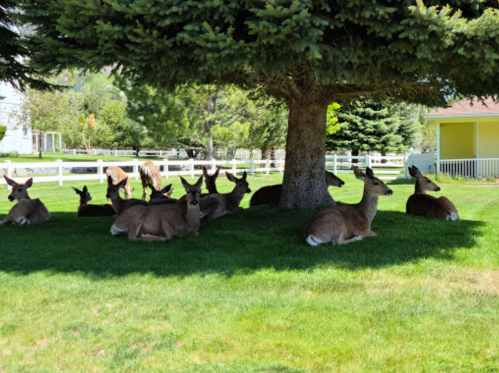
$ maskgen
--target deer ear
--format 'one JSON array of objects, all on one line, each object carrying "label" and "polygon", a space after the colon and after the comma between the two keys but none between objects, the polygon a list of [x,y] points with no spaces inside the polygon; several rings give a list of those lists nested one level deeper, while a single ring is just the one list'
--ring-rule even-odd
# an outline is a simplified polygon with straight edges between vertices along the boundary
[{"label": "deer ear", "polygon": [[421,176],[420,170],[415,166],[413,166],[414,177],[416,177],[416,178],[420,176]]},{"label": "deer ear", "polygon": [[203,174],[198,180],[194,186],[198,188],[201,188],[203,183]]},{"label": "deer ear", "polygon": [[28,179],[25,183],[25,187],[27,188],[30,188],[32,186],[33,182],[33,178]]},{"label": "deer ear", "polygon": [[184,188],[185,189],[189,188],[190,186],[190,184],[181,176],[179,176],[181,180],[182,185]]},{"label": "deer ear", "polygon": [[18,183],[8,177],[4,175],[5,181],[6,179],[7,184],[13,187],[17,185],[18,185]]},{"label": "deer ear", "polygon": [[208,174],[206,166],[203,166],[203,174],[204,176],[208,176]]},{"label": "deer ear", "polygon": [[227,179],[232,182],[236,183],[237,182],[237,178],[236,180],[235,176],[228,172],[226,172]]},{"label": "deer ear", "polygon": [[81,194],[83,192],[81,191],[76,188],[72,187],[75,191],[77,194]]},{"label": "deer ear", "polygon": [[215,177],[218,177],[220,169],[221,169],[221,166],[217,166],[216,170],[214,174]]},{"label": "deer ear", "polygon": [[86,193],[88,193],[88,189],[86,185],[83,187],[83,192]]},{"label": "deer ear", "polygon": [[119,185],[117,185],[120,189],[125,187],[127,183],[128,179],[128,177],[126,178],[119,183],[117,184]]},{"label": "deer ear", "polygon": [[161,190],[161,193],[164,194],[168,193],[171,189],[172,188],[172,184],[170,184],[168,185]]},{"label": "deer ear", "polygon": [[414,172],[412,166],[409,166],[408,169],[408,171],[411,177],[415,178]]},{"label": "deer ear", "polygon": [[366,174],[368,178],[373,179],[374,179],[375,176],[374,175],[373,170],[369,167],[367,167],[366,170]]},{"label": "deer ear", "polygon": [[108,176],[107,183],[108,181],[108,185],[112,185],[113,183],[112,177],[110,176]]},{"label": "deer ear", "polygon": [[361,171],[360,171],[358,167],[354,166],[352,166],[352,168],[356,178],[362,181],[365,181],[365,174]]},{"label": "deer ear", "polygon": [[245,171],[244,170],[242,180],[246,180],[247,176],[247,172]]}]

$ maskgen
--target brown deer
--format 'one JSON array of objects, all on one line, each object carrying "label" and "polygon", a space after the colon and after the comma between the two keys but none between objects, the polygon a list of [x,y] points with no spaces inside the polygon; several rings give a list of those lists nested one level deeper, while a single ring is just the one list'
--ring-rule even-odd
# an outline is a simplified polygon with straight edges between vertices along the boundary
[{"label": "brown deer", "polygon": [[306,229],[306,242],[313,247],[323,243],[331,242],[334,244],[342,244],[360,240],[366,236],[376,236],[376,233],[371,231],[371,224],[377,212],[378,198],[379,195],[392,195],[393,191],[378,178],[374,177],[372,169],[368,167],[365,174],[353,165],[354,172],[357,179],[364,181],[364,191],[362,200],[356,204],[340,204],[319,213],[312,221]]},{"label": "brown deer", "polygon": [[[250,203],[250,207],[267,204],[275,204],[279,203],[281,197],[282,191],[282,183],[277,185],[265,186],[259,189],[255,192],[251,198]],[[327,187],[333,186],[340,187],[345,183],[340,179],[333,173],[326,171],[325,175]]]},{"label": "brown deer", "polygon": [[427,177],[422,175],[417,167],[413,166],[409,168],[409,172],[412,177],[416,179],[415,193],[409,197],[406,206],[406,212],[411,215],[432,218],[455,221],[460,219],[458,212],[454,205],[448,198],[444,197],[437,198],[426,194],[426,191],[440,191],[441,188]]},{"label": "brown deer", "polygon": [[118,216],[111,229],[112,235],[128,235],[128,240],[168,241],[176,237],[181,237],[192,233],[197,234],[200,224],[200,209],[199,200],[203,179],[202,175],[194,185],[189,184],[184,178],[180,177],[184,188],[186,192],[186,203],[166,204],[147,206],[135,206],[127,210],[122,214]]},{"label": "brown deer", "polygon": [[120,193],[120,189],[124,188],[128,182],[128,178],[123,180],[115,185],[112,180],[111,176],[108,176],[108,184],[106,198],[111,199],[113,208],[117,216],[129,208],[136,205],[142,205],[146,206],[149,204],[145,201],[131,198],[132,199],[125,199],[121,198]]},{"label": "brown deer", "polygon": [[77,217],[93,217],[112,216],[116,213],[113,208],[110,204],[97,205],[93,204],[88,204],[92,199],[87,187],[85,185],[82,190],[72,187],[75,191],[80,197],[80,203],[77,214]]},{"label": "brown deer", "polygon": [[151,193],[149,201],[148,200],[149,205],[157,204],[170,203],[174,203],[178,202],[178,199],[175,199],[170,197],[173,193],[172,184],[169,184],[169,185],[165,187],[160,190],[156,190],[152,185],[150,186],[151,190]]},{"label": "brown deer", "polygon": [[216,186],[216,180],[219,175],[219,172],[221,168],[219,165],[213,175],[209,176],[206,166],[204,166],[203,169],[203,174],[205,178],[205,185],[208,191],[208,194],[218,194],[218,192]]},{"label": "brown deer", "polygon": [[227,179],[236,184],[231,193],[219,194],[208,194],[209,200],[202,201],[203,206],[201,207],[203,216],[209,215],[211,219],[217,218],[242,209],[239,205],[241,201],[246,193],[251,193],[248,182],[246,181],[247,175],[246,171],[245,171],[242,178],[238,178],[229,173],[226,172]]},{"label": "brown deer", "polygon": [[143,192],[142,199],[146,201],[147,195],[147,187],[149,186],[153,190],[157,191],[161,191],[163,188],[161,181],[161,175],[159,170],[152,161],[145,161],[141,166],[139,171],[143,188]]},{"label": "brown deer", "polygon": [[6,176],[4,177],[8,185],[12,186],[12,191],[8,197],[10,201],[18,200],[18,204],[14,205],[5,218],[0,223],[2,225],[12,221],[21,225],[35,223],[41,223],[49,220],[50,215],[44,204],[38,199],[31,199],[28,194],[27,189],[31,187],[33,183],[33,178],[28,179],[25,184],[19,184]]},{"label": "brown deer", "polygon": [[132,191],[130,188],[130,182],[127,174],[124,170],[119,167],[115,166],[111,166],[106,169],[106,174],[108,177],[108,184],[116,185],[126,179],[126,184],[122,188],[124,192],[126,200],[132,198]]}]

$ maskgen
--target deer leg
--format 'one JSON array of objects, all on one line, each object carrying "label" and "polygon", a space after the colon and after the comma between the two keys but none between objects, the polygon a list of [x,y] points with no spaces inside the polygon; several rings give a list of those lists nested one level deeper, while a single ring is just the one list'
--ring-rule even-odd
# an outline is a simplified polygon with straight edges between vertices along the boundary
[{"label": "deer leg", "polygon": [[221,217],[227,214],[229,214],[232,212],[228,210],[226,210],[216,213],[210,215],[210,218],[213,219]]},{"label": "deer leg", "polygon": [[0,220],[0,225],[3,225],[7,223],[12,220],[10,216],[8,214],[1,222]]},{"label": "deer leg", "polygon": [[140,219],[131,227],[128,233],[128,239],[131,240],[137,240],[141,238],[139,237],[138,236],[140,231],[142,227],[142,220]]},{"label": "deer leg", "polygon": [[143,187],[143,192],[142,199],[145,201],[147,197],[147,188],[145,187]]}]

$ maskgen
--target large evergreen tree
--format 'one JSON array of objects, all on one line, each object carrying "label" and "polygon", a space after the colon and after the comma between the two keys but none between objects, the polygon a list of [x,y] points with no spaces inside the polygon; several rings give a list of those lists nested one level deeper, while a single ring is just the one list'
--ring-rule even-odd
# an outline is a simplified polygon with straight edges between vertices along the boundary
[{"label": "large evergreen tree", "polygon": [[358,156],[360,152],[366,152],[377,151],[383,154],[391,152],[396,153],[404,153],[415,142],[419,128],[419,110],[415,105],[399,104],[393,104],[364,98],[355,100],[344,106],[336,112],[341,127],[336,133],[327,136],[327,150],[351,150],[353,156]]},{"label": "large evergreen tree", "polygon": [[186,82],[209,83],[234,83],[249,87],[256,87],[287,102],[289,109],[286,162],[281,205],[288,207],[311,207],[332,202],[324,180],[324,166],[327,107],[333,100],[340,102],[363,95],[388,95],[401,99],[443,105],[445,96],[457,91],[465,95],[485,96],[499,91],[499,42],[497,1],[432,0],[427,8],[422,1],[407,0],[391,1],[261,0],[238,1],[192,0],[120,0],[84,1],[62,0],[19,0],[26,20],[36,26],[37,36],[33,60],[48,71],[74,66],[95,70],[111,66],[137,81],[163,88]]}]

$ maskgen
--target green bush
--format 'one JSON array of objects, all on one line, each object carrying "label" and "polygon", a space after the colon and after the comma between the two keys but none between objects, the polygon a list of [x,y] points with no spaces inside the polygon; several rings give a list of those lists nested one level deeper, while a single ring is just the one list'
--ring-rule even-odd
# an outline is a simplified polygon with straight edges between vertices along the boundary
[{"label": "green bush", "polygon": [[5,135],[6,131],[7,131],[7,127],[2,125],[0,125],[0,141],[2,140]]},{"label": "green bush", "polygon": [[0,158],[17,158],[19,157],[19,153],[16,151],[12,151],[14,152],[6,153],[0,153]]}]

